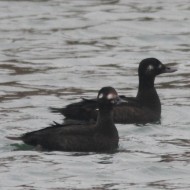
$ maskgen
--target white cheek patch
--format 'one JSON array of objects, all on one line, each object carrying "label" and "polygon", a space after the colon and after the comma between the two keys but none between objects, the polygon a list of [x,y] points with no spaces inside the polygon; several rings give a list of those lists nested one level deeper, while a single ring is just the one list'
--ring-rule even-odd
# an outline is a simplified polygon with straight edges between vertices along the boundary
[{"label": "white cheek patch", "polygon": [[152,71],[154,69],[153,65],[149,65],[147,69],[148,72]]},{"label": "white cheek patch", "polygon": [[114,99],[115,95],[113,94],[108,94],[107,97],[108,100],[113,99]]},{"label": "white cheek patch", "polygon": [[103,94],[99,94],[99,98],[98,96],[99,100],[101,98],[103,98]]}]

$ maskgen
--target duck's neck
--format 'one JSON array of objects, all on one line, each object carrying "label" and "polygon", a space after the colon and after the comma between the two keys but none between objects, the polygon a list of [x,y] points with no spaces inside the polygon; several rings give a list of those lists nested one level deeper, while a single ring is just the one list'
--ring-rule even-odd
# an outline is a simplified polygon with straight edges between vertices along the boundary
[{"label": "duck's neck", "polygon": [[139,77],[139,87],[138,91],[137,96],[138,101],[143,105],[141,106],[145,106],[150,108],[158,113],[161,113],[161,105],[159,97],[154,86],[155,77]]},{"label": "duck's neck", "polygon": [[103,133],[107,134],[111,134],[115,132],[116,130],[117,132],[117,130],[114,124],[113,119],[113,109],[111,108],[112,109],[108,108],[110,109],[103,108],[99,108],[99,111],[97,119],[96,126],[98,129],[99,130]]}]

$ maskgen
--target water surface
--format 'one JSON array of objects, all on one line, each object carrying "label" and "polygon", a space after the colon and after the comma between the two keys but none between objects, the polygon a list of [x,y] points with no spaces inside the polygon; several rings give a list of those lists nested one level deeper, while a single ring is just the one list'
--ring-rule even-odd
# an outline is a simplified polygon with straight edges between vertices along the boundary
[{"label": "water surface", "polygon": [[[0,98],[1,102],[0,111],[1,120],[0,137],[0,184],[1,190],[40,190],[91,189],[117,189],[121,190],[128,189],[136,190],[179,189],[190,189],[189,177],[190,173],[190,98],[189,94],[190,80],[189,74],[190,66],[190,6],[188,0],[159,1],[105,0],[53,0],[30,0],[4,1],[0,0]],[[138,81],[137,70],[139,62],[146,57],[153,57],[178,68],[178,72],[171,74],[163,74],[156,79],[156,85],[162,104],[162,115],[161,124],[148,124],[144,126],[130,125],[117,125],[120,136],[120,147],[118,151],[112,154],[53,152],[40,152],[23,147],[5,138],[6,136],[17,135],[45,127],[54,121],[61,122],[62,116],[50,113],[48,107],[60,107],[76,101],[81,97],[94,97],[101,87],[110,85],[116,88],[120,94],[124,94],[128,96],[136,96]]]}]

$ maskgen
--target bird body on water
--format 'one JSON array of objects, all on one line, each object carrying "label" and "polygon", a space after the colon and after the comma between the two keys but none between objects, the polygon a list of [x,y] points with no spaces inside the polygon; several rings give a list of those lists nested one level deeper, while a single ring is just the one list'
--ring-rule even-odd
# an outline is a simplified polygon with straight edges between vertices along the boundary
[{"label": "bird body on water", "polygon": [[117,149],[119,140],[118,132],[114,124],[113,119],[113,106],[120,103],[120,99],[117,93],[114,88],[110,87],[104,87],[99,91],[97,99],[99,111],[96,124],[58,124],[56,122],[53,126],[49,127],[39,130],[27,133],[19,137],[6,137],[12,140],[21,140],[26,144],[38,147],[40,146],[43,149],[49,150],[66,151],[94,151],[98,152],[107,151],[111,151]]},{"label": "bird body on water", "polygon": [[[131,97],[121,96],[119,97],[127,102],[121,104],[114,107],[113,114],[114,122],[117,123],[143,123],[141,124],[152,122],[156,122],[160,120],[161,114],[161,105],[159,97],[156,90],[154,86],[155,77],[163,73],[171,73],[176,71],[176,68],[171,68],[161,63],[158,59],[152,58],[148,58],[141,61],[139,65],[138,71],[139,79],[139,85],[137,95],[136,97]],[[65,117],[65,122],[72,120],[91,121],[95,122],[98,114],[97,109],[97,99],[83,99],[81,102],[73,103],[68,105],[64,108],[52,108],[52,112],[57,112],[63,114]]]}]

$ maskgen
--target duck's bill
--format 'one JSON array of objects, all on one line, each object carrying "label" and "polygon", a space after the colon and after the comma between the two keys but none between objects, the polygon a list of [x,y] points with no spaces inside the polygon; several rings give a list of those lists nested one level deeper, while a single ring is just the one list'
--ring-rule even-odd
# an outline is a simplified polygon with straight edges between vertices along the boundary
[{"label": "duck's bill", "polygon": [[163,71],[163,73],[172,73],[177,71],[177,68],[173,67],[167,67],[167,65]]},{"label": "duck's bill", "polygon": [[122,103],[127,103],[127,101],[126,101],[120,97],[118,96],[116,103],[116,105],[118,105]]}]

